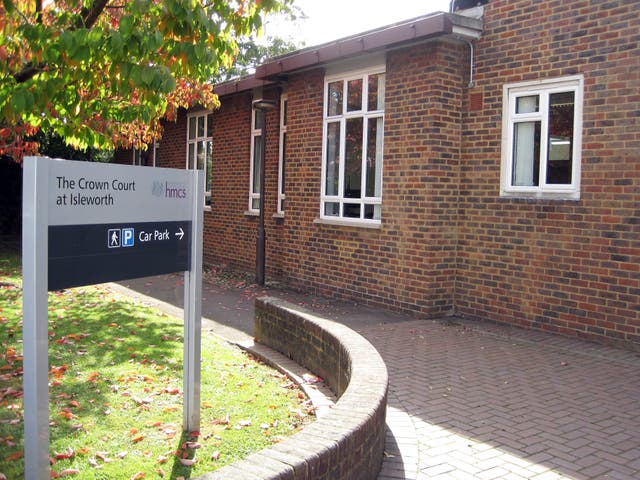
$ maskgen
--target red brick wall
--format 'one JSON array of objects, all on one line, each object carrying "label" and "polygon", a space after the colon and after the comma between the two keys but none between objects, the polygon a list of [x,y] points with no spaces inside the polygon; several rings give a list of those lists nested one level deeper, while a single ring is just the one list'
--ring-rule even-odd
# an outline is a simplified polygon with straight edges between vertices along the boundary
[{"label": "red brick wall", "polygon": [[443,43],[434,43],[389,53],[387,64],[384,152],[382,225],[380,230],[313,223],[319,215],[322,142],[322,110],[324,74],[319,70],[290,78],[287,90],[289,102],[287,185],[286,214],[278,234],[278,250],[270,255],[280,262],[283,278],[295,285],[302,285],[339,297],[364,300],[369,303],[426,314],[450,313],[453,308],[453,297],[456,238],[457,190],[459,167],[460,108],[465,75],[459,57],[465,58],[465,49]]},{"label": "red brick wall", "polygon": [[[640,346],[640,114],[640,52],[638,45],[640,26],[640,2],[571,1],[540,2],[491,0],[485,10],[485,32],[476,45],[475,87],[469,93],[483,100],[479,108],[465,114],[462,140],[463,162],[460,203],[461,225],[455,302],[457,313],[589,338],[624,340]],[[517,200],[499,198],[502,89],[504,83],[566,76],[584,74],[584,98],[581,200],[573,201]]]},{"label": "red brick wall", "polygon": [[[382,224],[378,230],[315,223],[319,215],[322,136],[323,69],[291,75],[285,87],[289,100],[288,146],[285,218],[276,219],[278,108],[268,114],[266,192],[267,280],[279,279],[298,287],[427,316],[451,313],[603,340],[620,340],[640,348],[640,158],[640,53],[638,49],[640,3],[587,1],[490,1],[485,7],[485,33],[475,44],[474,88],[469,88],[469,47],[463,43],[433,42],[391,51],[387,55]],[[585,75],[581,191],[580,201],[517,200],[500,197],[502,90],[504,83],[577,75]],[[248,215],[251,92],[223,98],[214,120],[213,200],[211,210],[205,213],[205,261],[254,271],[257,217]],[[183,113],[176,124],[167,125],[159,153],[159,166],[184,167],[186,129]]]}]

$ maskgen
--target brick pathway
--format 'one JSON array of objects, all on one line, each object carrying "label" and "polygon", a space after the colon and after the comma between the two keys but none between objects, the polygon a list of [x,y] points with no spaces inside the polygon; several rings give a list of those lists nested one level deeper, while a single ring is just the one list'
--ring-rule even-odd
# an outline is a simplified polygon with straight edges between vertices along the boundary
[{"label": "brick pathway", "polygon": [[[327,299],[296,294],[272,288],[258,290],[253,287],[238,289],[205,284],[203,288],[203,316],[216,321],[208,323],[214,332],[234,340],[250,338],[253,327],[253,301],[256,296],[266,294],[280,297],[350,326],[365,336],[379,350],[387,365],[390,381],[387,423],[389,428],[385,458],[379,480],[469,479],[542,480],[562,479],[581,480],[593,479],[640,480],[640,354],[553,335],[475,322],[418,320],[350,304],[335,304]],[[132,288],[180,307],[183,288],[178,277],[174,275],[125,282]]]},{"label": "brick pathway", "polygon": [[537,479],[640,479],[640,358],[634,353],[545,334],[483,325],[481,330],[472,324],[458,325],[432,321],[408,321],[359,329],[380,351],[387,364],[390,378],[387,454],[379,480],[404,479]]}]

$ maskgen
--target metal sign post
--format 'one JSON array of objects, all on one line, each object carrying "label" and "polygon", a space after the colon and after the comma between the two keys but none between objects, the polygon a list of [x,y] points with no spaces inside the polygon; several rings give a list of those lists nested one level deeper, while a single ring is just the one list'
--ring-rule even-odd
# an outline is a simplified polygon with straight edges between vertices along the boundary
[{"label": "metal sign post", "polygon": [[24,159],[23,182],[23,307],[25,478],[43,480],[49,479],[48,342],[48,291],[72,287],[181,271],[185,271],[184,346],[184,407],[183,430],[198,430],[200,419],[200,366],[202,254],[204,174],[199,171],[113,165],[28,157]]}]

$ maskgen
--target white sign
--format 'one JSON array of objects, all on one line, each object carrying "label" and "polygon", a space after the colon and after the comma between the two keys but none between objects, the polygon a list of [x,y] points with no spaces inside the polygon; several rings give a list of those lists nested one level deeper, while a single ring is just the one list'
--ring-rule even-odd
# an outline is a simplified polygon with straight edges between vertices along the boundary
[{"label": "white sign", "polygon": [[200,344],[201,310],[202,235],[205,172],[67,161],[27,156],[24,160],[23,177],[23,364],[24,406],[25,478],[32,480],[49,480],[48,345],[48,290],[184,270],[184,389],[183,427],[185,431],[199,430],[200,417]]}]

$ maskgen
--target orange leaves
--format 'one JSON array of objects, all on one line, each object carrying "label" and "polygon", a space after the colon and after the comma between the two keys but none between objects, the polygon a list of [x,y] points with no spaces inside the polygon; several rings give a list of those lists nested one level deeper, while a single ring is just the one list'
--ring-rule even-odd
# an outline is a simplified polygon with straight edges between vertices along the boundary
[{"label": "orange leaves", "polygon": [[62,378],[69,367],[69,365],[65,364],[61,366],[52,366],[49,372],[50,375],[54,375],[52,376],[57,379],[61,379]]},{"label": "orange leaves", "polygon": [[54,457],[57,461],[58,460],[70,459],[75,457],[75,451],[70,447],[68,447],[67,451],[62,453],[54,452]]},{"label": "orange leaves", "polygon": [[143,472],[137,472],[130,477],[129,480],[139,480],[145,478],[146,474]]},{"label": "orange leaves", "polygon": [[7,456],[4,460],[7,462],[9,462],[17,460],[22,458],[24,454],[22,450],[18,451],[17,451]]}]

